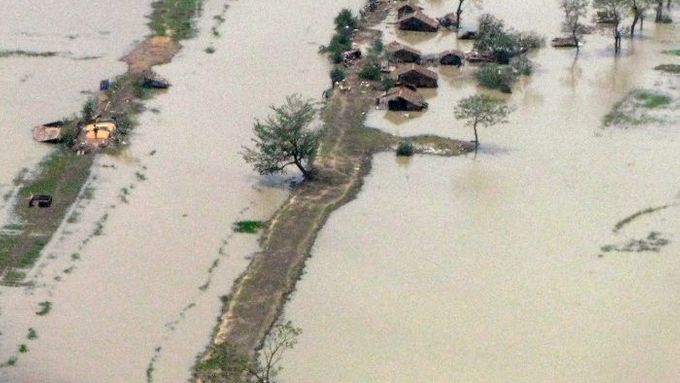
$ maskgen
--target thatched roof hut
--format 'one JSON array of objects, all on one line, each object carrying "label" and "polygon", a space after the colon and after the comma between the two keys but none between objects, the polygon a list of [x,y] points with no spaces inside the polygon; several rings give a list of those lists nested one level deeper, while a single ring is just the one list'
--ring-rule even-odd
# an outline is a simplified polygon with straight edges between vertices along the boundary
[{"label": "thatched roof hut", "polygon": [[442,65],[453,65],[458,67],[462,66],[464,61],[465,55],[462,51],[456,50],[449,50],[443,52],[439,54],[439,63]]},{"label": "thatched roof hut", "polygon": [[90,141],[107,140],[112,137],[117,128],[117,126],[115,122],[111,120],[101,120],[87,124],[83,129],[85,133],[85,138]]},{"label": "thatched roof hut", "polygon": [[62,136],[62,129],[64,125],[63,121],[57,121],[34,127],[33,130],[33,137],[35,141],[42,142],[56,142],[61,140]]},{"label": "thatched roof hut", "polygon": [[422,7],[418,6],[415,5],[409,2],[406,2],[406,3],[402,5],[397,8],[397,18],[400,19],[407,15],[412,14],[423,9]]},{"label": "thatched roof hut", "polygon": [[439,22],[420,11],[416,11],[415,13],[406,15],[403,17],[397,20],[398,25],[401,30],[417,31],[428,32],[436,32],[439,26]]},{"label": "thatched roof hut", "polygon": [[386,51],[388,54],[390,61],[400,63],[420,63],[422,57],[422,53],[417,49],[406,46],[395,41],[393,41],[386,46]]},{"label": "thatched roof hut", "polygon": [[401,84],[392,88],[383,96],[379,100],[379,102],[387,106],[388,109],[392,111],[418,111],[427,108],[427,104],[424,100],[423,96],[418,93],[414,87],[405,84]]},{"label": "thatched roof hut", "polygon": [[436,88],[438,85],[438,74],[418,64],[409,64],[401,67],[392,73],[392,77],[394,80],[417,87],[430,88]]}]

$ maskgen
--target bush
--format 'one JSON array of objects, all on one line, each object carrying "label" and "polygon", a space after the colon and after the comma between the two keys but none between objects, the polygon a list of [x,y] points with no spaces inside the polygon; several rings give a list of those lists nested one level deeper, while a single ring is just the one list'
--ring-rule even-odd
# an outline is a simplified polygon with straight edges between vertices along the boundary
[{"label": "bush", "polygon": [[396,81],[388,75],[387,74],[383,74],[381,79],[381,83],[384,91],[385,90],[386,91],[394,87],[396,83]]},{"label": "bush", "polygon": [[493,64],[486,64],[477,71],[475,75],[480,85],[487,88],[500,90],[502,92],[507,93],[511,93],[511,85],[517,80],[517,75],[512,67],[503,65]]},{"label": "bush", "polygon": [[512,67],[518,74],[522,75],[529,76],[533,73],[534,69],[533,63],[524,55],[520,55],[520,56],[513,58],[510,63]]},{"label": "bush", "polygon": [[381,79],[381,73],[380,68],[377,64],[369,63],[363,67],[359,73],[359,78],[372,81],[377,81]]},{"label": "bush", "polygon": [[673,21],[671,17],[671,16],[666,14],[661,17],[660,23],[667,24],[671,24]]},{"label": "bush", "polygon": [[377,39],[373,44],[371,49],[372,53],[376,55],[380,55],[383,51],[384,49],[384,45],[382,41],[383,40]]},{"label": "bush", "polygon": [[322,53],[330,53],[330,59],[335,63],[341,63],[343,58],[342,54],[346,51],[352,48],[351,33],[340,31],[333,36],[328,46],[321,46],[319,51]]},{"label": "bush", "polygon": [[97,101],[94,97],[90,97],[85,103],[82,108],[81,113],[82,119],[86,122],[88,122],[92,120],[96,111],[97,105]]},{"label": "bush", "polygon": [[414,153],[414,147],[413,145],[410,141],[406,140],[400,142],[397,148],[396,153],[397,156],[405,156],[409,157],[413,155]]},{"label": "bush", "polygon": [[514,35],[517,43],[522,50],[532,50],[541,48],[545,46],[545,38],[537,33],[535,32],[521,32]]},{"label": "bush", "polygon": [[334,67],[331,71],[330,73],[330,77],[333,84],[334,84],[343,80],[346,78],[346,73],[342,69],[338,67]]},{"label": "bush", "polygon": [[357,28],[358,24],[357,19],[353,14],[351,10],[346,8],[342,9],[336,18],[335,17],[336,30],[340,31],[345,30],[349,30],[351,31]]}]

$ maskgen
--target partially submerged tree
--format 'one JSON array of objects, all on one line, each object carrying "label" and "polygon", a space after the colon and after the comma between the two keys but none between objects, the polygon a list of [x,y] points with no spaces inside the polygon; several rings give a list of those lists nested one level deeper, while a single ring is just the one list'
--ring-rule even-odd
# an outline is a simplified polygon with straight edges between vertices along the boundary
[{"label": "partially submerged tree", "polygon": [[[458,4],[456,12],[456,27],[460,29],[461,23],[461,16],[463,12],[463,8],[465,1],[466,0],[458,0]],[[469,2],[480,4],[483,0],[469,0]]]},{"label": "partially submerged tree", "polygon": [[519,53],[519,46],[513,35],[505,30],[504,22],[490,14],[485,14],[480,17],[478,35],[474,43],[474,48],[481,52],[491,52],[499,63],[507,64],[510,58]]},{"label": "partially submerged tree", "polygon": [[295,165],[301,172],[306,179],[311,179],[312,175],[311,164],[316,154],[319,140],[319,133],[308,129],[316,114],[316,110],[311,100],[304,100],[298,95],[287,96],[285,105],[277,107],[271,106],[274,113],[263,122],[256,119],[254,126],[255,139],[254,137],[255,148],[244,147],[243,156],[246,162],[252,164],[255,170],[262,175],[285,173],[285,169],[291,165]]},{"label": "partially submerged tree", "polygon": [[633,14],[633,19],[632,23],[630,27],[630,33],[632,38],[635,33],[635,29],[638,22],[640,22],[640,30],[643,30],[644,16],[646,12],[650,7],[653,0],[630,0],[631,13]]},{"label": "partially submerged tree", "polygon": [[580,50],[580,36],[582,35],[584,27],[582,20],[586,17],[588,8],[591,0],[562,0],[561,5],[560,6],[564,13],[565,17],[563,24],[563,30],[570,33],[576,45],[577,55]]},{"label": "partially submerged tree", "polygon": [[506,104],[504,100],[484,95],[474,95],[463,99],[458,103],[454,110],[456,119],[465,120],[465,125],[473,127],[475,138],[475,148],[479,147],[479,142],[477,128],[479,126],[488,127],[507,122],[506,118],[514,109]]},{"label": "partially submerged tree", "polygon": [[612,30],[614,38],[614,49],[617,54],[620,52],[622,35],[621,32],[621,22],[625,17],[626,13],[630,8],[630,0],[593,0],[593,7],[608,15],[611,19]]},{"label": "partially submerged tree", "polygon": [[293,326],[292,322],[288,321],[289,322],[276,324],[267,338],[261,351],[261,362],[257,364],[254,368],[249,368],[249,373],[253,376],[257,383],[274,383],[274,379],[283,368],[279,365],[285,351],[293,348],[297,343],[297,339],[302,332],[300,328]]}]

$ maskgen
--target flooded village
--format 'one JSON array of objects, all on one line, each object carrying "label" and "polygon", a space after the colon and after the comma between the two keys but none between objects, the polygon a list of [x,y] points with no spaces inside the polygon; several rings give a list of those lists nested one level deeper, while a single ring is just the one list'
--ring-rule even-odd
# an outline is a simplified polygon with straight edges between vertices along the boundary
[{"label": "flooded village", "polygon": [[166,0],[107,3],[58,0],[40,7],[9,3],[1,29],[2,112],[0,124],[0,382],[545,382],[677,381],[680,337],[678,293],[680,210],[680,30],[680,4],[666,0],[553,0],[545,2],[494,0],[288,0],[281,2],[214,0]]}]

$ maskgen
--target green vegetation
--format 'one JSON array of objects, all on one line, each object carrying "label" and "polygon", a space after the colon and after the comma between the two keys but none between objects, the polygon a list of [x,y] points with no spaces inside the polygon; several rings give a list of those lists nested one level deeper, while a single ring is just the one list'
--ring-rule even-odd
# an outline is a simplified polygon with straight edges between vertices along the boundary
[{"label": "green vegetation", "polygon": [[39,304],[40,309],[37,313],[36,311],[36,315],[40,316],[44,316],[48,314],[51,310],[52,306],[52,303],[49,301],[45,301],[40,303]]},{"label": "green vegetation", "polygon": [[335,66],[330,72],[330,76],[332,84],[334,84],[343,80],[347,77],[345,72],[342,68]]},{"label": "green vegetation", "polygon": [[209,54],[212,54],[216,52],[216,49],[214,47],[210,46],[205,49],[205,52]]},{"label": "green vegetation", "polygon": [[30,340],[34,340],[38,338],[37,332],[33,328],[29,328],[28,330],[27,339]]},{"label": "green vegetation", "polygon": [[641,210],[625,218],[617,223],[614,228],[612,232],[616,233],[625,226],[636,219],[642,216],[655,213],[656,212],[664,210],[672,206],[673,205],[665,205],[657,207],[652,207]]},{"label": "green vegetation", "polygon": [[671,55],[680,56],[680,49],[674,49],[670,50],[664,50],[663,53]]},{"label": "green vegetation", "polygon": [[407,140],[403,140],[405,141],[401,141],[397,147],[396,151],[396,155],[399,156],[404,156],[409,157],[413,155],[414,153],[414,147],[411,141]]},{"label": "green vegetation", "polygon": [[605,127],[614,126],[624,127],[664,121],[658,110],[662,110],[672,104],[672,98],[665,94],[653,90],[637,89],[630,92],[621,100],[615,104],[612,110],[604,118],[603,122]]},{"label": "green vegetation", "polygon": [[163,36],[169,36],[178,41],[188,39],[194,36],[196,32],[195,22],[195,18],[200,11],[203,0],[157,0],[152,3],[152,14],[148,17],[150,18],[149,27],[156,35]]},{"label": "green vegetation", "polygon": [[253,149],[244,147],[243,158],[248,163],[261,175],[278,174],[285,173],[287,166],[294,165],[301,172],[305,179],[309,180],[313,177],[312,163],[317,153],[320,135],[318,131],[310,130],[309,126],[316,116],[317,111],[312,101],[303,99],[298,95],[291,95],[286,98],[286,103],[280,107],[273,106],[269,107],[275,113],[262,122],[256,119],[253,130],[256,137],[253,141],[255,145]]},{"label": "green vegetation", "polygon": [[477,128],[478,126],[489,127],[507,122],[506,118],[514,109],[506,104],[504,100],[484,95],[474,95],[462,99],[457,105],[454,110],[456,118],[464,120],[466,125],[473,127],[475,140],[475,147],[479,147],[479,142]]},{"label": "green vegetation", "polygon": [[196,372],[201,376],[204,381],[211,382],[238,383],[242,383],[242,377],[250,362],[247,356],[239,352],[237,347],[227,342],[217,344],[211,344],[207,352],[209,357],[199,362],[196,367]]},{"label": "green vegetation", "polygon": [[26,353],[28,352],[28,348],[26,344],[21,344],[18,349],[19,353]]},{"label": "green vegetation", "polygon": [[249,220],[245,220],[243,221],[239,221],[234,224],[234,231],[240,233],[249,233],[253,234],[258,232],[262,228],[266,225],[263,221]]},{"label": "green vegetation", "polygon": [[680,65],[676,64],[661,64],[663,65],[659,65],[654,68],[656,70],[674,74],[680,74]]},{"label": "green vegetation", "polygon": [[82,119],[84,122],[88,122],[94,119],[97,107],[97,99],[93,97],[89,97],[88,99],[83,106],[81,111],[81,115]]},{"label": "green vegetation", "polygon": [[642,106],[646,108],[657,108],[663,106],[669,105],[673,99],[669,96],[651,91],[644,90],[640,90],[634,93],[634,97],[638,100],[642,102]]},{"label": "green vegetation", "polygon": [[372,81],[377,81],[381,80],[381,75],[382,75],[379,64],[368,62],[361,70],[358,75],[360,79]]},{"label": "green vegetation", "polygon": [[342,9],[335,19],[336,28],[336,32],[333,36],[328,46],[321,46],[319,50],[320,53],[329,53],[331,61],[335,63],[341,63],[343,58],[342,53],[352,48],[352,43],[351,39],[354,29],[358,26],[358,22],[356,18],[349,9]]},{"label": "green vegetation", "polygon": [[505,93],[511,93],[511,86],[517,79],[517,74],[511,66],[491,63],[482,66],[475,74],[475,76],[481,86],[491,89],[495,89]]},{"label": "green vegetation", "polygon": [[14,56],[25,57],[53,57],[58,55],[60,53],[51,51],[44,52],[40,52],[20,50],[0,50],[0,58],[10,57]]}]

